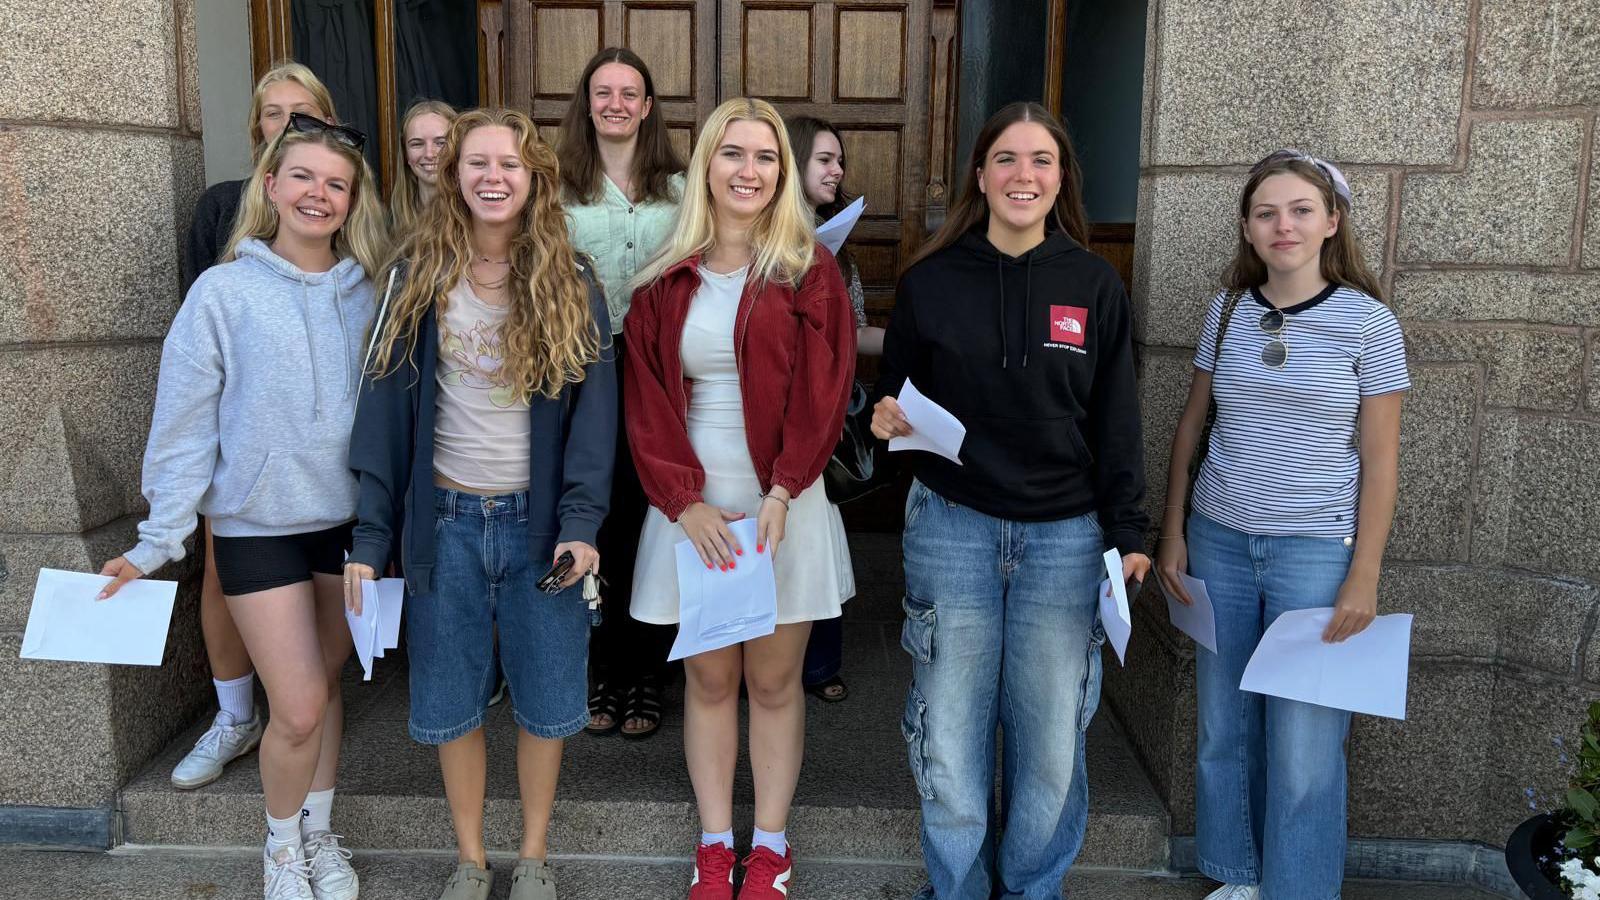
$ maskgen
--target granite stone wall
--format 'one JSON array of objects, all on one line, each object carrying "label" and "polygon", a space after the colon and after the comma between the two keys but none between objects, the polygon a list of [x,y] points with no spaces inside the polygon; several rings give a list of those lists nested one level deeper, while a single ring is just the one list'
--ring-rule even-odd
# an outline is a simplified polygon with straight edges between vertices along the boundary
[{"label": "granite stone wall", "polygon": [[204,183],[192,0],[120,0],[112,4],[37,0],[0,5],[0,137],[0,368],[0,698],[0,806],[111,808],[116,790],[198,712],[206,682],[198,629],[193,557],[158,574],[184,580],[163,668],[20,661],[18,655],[38,567],[93,570],[130,545],[144,506],[139,490],[140,465],[153,399],[161,340],[179,302],[179,241]]},{"label": "granite stone wall", "polygon": [[[1291,0],[1220,0],[1216,3],[1152,2],[1149,19],[1134,296],[1141,347],[1151,513],[1160,517],[1170,440],[1187,388],[1198,324],[1233,248],[1236,194],[1251,163],[1278,146],[1295,146],[1344,166],[1355,193],[1354,225],[1404,324],[1415,385],[1403,414],[1399,506],[1381,590],[1380,610],[1416,613],[1408,722],[1357,716],[1350,742],[1351,832],[1359,836],[1502,842],[1527,812],[1525,786],[1550,792],[1565,781],[1551,738],[1573,738],[1587,701],[1600,696],[1600,527],[1600,160],[1594,149],[1600,78],[1600,5],[1532,0],[1361,0],[1317,5]],[[1158,590],[1141,596],[1127,669],[1109,663],[1105,690],[1172,809],[1174,834],[1194,833],[1194,647],[1170,627]]]}]

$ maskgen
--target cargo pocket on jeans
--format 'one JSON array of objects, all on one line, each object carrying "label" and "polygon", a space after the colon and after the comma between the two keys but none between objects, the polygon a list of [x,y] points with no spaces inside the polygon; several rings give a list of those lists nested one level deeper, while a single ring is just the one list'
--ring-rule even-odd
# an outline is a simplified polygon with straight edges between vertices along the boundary
[{"label": "cargo pocket on jeans", "polygon": [[926,728],[925,724],[927,704],[914,684],[910,687],[902,721],[902,734],[907,744],[908,760],[915,785],[921,799],[930,801],[935,798],[928,781],[925,742]]},{"label": "cargo pocket on jeans", "polygon": [[1103,677],[1102,658],[1102,647],[1106,640],[1106,633],[1097,617],[1089,634],[1085,675],[1082,684],[1082,693],[1079,699],[1077,728],[1081,733],[1087,729],[1098,708]]},{"label": "cargo pocket on jeans", "polygon": [[907,592],[903,597],[902,605],[905,613],[905,620],[902,627],[901,646],[912,658],[915,662],[926,664],[932,662],[934,651],[934,634],[936,614],[933,604],[916,597]]}]

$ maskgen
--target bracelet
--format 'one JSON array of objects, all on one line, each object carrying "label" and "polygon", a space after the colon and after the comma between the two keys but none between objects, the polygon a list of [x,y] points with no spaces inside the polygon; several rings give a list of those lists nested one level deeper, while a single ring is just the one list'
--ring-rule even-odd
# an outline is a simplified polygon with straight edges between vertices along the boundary
[{"label": "bracelet", "polygon": [[769,492],[762,495],[762,500],[764,501],[768,499],[774,500],[781,503],[785,507],[786,511],[790,509],[790,502]]}]

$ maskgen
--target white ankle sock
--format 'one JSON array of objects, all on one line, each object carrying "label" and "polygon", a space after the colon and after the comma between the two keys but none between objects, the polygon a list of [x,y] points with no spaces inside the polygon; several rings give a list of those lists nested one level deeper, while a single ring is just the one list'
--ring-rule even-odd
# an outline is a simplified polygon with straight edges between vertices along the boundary
[{"label": "white ankle sock", "polygon": [[335,789],[331,788],[326,790],[309,792],[305,800],[301,813],[301,827],[303,834],[308,835],[321,831],[330,831],[331,810]]},{"label": "white ankle sock", "polygon": [[781,857],[785,855],[787,851],[786,830],[777,832],[767,832],[758,827],[753,830],[752,849],[756,847],[765,847]]},{"label": "white ankle sock", "polygon": [[300,848],[302,844],[300,825],[302,816],[298,813],[288,818],[280,819],[275,818],[267,813],[267,832],[266,851],[269,856],[286,847]]},{"label": "white ankle sock", "polygon": [[702,832],[701,841],[701,845],[709,845],[720,843],[732,850],[733,844],[733,834],[731,829],[719,833]]},{"label": "white ankle sock", "polygon": [[213,679],[218,698],[219,706],[234,719],[235,725],[252,720],[254,713],[254,676],[253,672],[239,678],[227,681]]}]

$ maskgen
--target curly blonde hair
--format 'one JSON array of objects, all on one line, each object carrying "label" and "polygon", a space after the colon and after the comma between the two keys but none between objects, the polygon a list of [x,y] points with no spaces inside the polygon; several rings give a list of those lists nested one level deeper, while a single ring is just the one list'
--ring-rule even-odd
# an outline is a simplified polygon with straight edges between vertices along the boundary
[{"label": "curly blonde hair", "polygon": [[501,331],[506,355],[499,373],[524,403],[539,395],[557,398],[566,385],[583,381],[584,367],[600,359],[601,337],[590,308],[588,284],[580,273],[560,204],[561,188],[555,151],[539,137],[533,122],[521,112],[504,109],[476,109],[461,114],[453,121],[438,167],[438,193],[400,245],[395,265],[405,266],[404,283],[391,300],[384,320],[375,324],[379,337],[367,373],[376,379],[394,371],[403,359],[412,359],[425,316],[447,303],[447,292],[466,276],[473,252],[471,244],[472,218],[460,184],[458,165],[464,138],[481,127],[505,127],[514,132],[521,160],[531,174],[532,188],[507,252],[511,268],[506,283],[510,309]]}]

